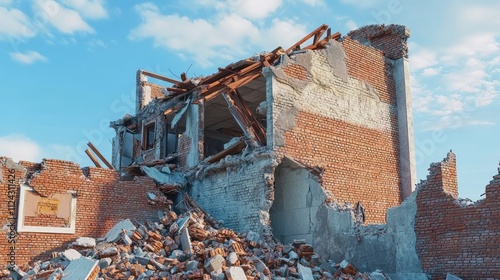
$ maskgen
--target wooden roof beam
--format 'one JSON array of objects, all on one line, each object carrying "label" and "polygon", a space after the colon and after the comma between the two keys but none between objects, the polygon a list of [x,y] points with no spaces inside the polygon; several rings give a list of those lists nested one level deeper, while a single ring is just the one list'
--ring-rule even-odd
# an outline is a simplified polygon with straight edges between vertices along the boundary
[{"label": "wooden roof beam", "polygon": [[307,35],[299,41],[290,47],[285,51],[285,53],[289,53],[289,52],[294,50],[298,47],[300,48],[301,43],[302,44],[320,32],[323,32],[329,27],[325,24],[323,24],[315,30]]},{"label": "wooden roof beam", "polygon": [[180,85],[183,83],[180,81],[175,80],[164,76],[144,70],[141,70],[141,73],[147,76],[164,81],[174,84],[179,86]]}]

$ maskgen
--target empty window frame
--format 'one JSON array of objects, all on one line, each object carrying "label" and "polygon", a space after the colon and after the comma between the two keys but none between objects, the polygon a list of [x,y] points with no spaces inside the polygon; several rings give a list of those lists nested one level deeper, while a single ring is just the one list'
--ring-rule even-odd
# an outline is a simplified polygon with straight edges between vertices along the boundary
[{"label": "empty window frame", "polygon": [[154,148],[155,138],[155,122],[151,122],[146,124],[143,126],[143,136],[142,140],[143,148],[144,150],[148,150]]}]

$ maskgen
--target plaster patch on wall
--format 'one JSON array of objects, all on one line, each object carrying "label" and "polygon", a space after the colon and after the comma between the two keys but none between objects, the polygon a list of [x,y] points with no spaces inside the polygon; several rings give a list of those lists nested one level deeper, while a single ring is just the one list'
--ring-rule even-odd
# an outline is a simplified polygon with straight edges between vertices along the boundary
[{"label": "plaster patch on wall", "polygon": [[[332,51],[308,52],[300,55],[310,56],[311,62],[310,72],[313,80],[304,84],[290,78],[286,79],[282,77],[282,71],[277,67],[271,68],[273,74],[273,99],[280,101],[273,104],[280,104],[279,108],[273,108],[275,123],[280,124],[283,117],[288,117],[290,112],[300,111],[340,120],[363,127],[380,131],[391,131],[391,116],[396,114],[396,107],[380,101],[378,93],[372,86],[363,81],[350,77],[345,82],[345,62],[341,59],[332,58],[331,56],[343,51],[335,49],[338,47],[331,47]],[[282,134],[287,130],[280,128],[275,131],[274,145],[283,145]],[[332,64],[337,66],[337,70],[333,69]]]},{"label": "plaster patch on wall", "polygon": [[76,227],[76,199],[75,192],[69,191],[66,193],[58,193],[49,198],[40,196],[33,188],[27,185],[20,185],[20,193],[18,213],[18,225],[17,232],[24,232],[57,233],[74,234]]}]

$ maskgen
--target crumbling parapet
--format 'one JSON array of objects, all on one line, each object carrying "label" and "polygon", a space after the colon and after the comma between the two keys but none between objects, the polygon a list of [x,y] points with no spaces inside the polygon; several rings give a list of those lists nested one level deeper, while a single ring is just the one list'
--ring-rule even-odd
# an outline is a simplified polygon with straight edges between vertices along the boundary
[{"label": "crumbling parapet", "polygon": [[382,51],[386,57],[391,59],[408,58],[408,53],[407,40],[410,36],[410,30],[406,26],[391,24],[389,25],[368,25],[348,33],[347,36],[358,41],[362,44],[367,46],[371,46]]}]

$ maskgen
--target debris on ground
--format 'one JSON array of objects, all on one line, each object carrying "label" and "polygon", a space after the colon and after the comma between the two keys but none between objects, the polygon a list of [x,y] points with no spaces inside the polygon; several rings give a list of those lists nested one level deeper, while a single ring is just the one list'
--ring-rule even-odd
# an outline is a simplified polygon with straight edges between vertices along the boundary
[{"label": "debris on ground", "polygon": [[195,209],[178,216],[175,212],[167,210],[159,222],[133,223],[129,220],[124,220],[113,227],[105,236],[96,242],[93,238],[80,237],[65,251],[52,254],[52,259],[45,261],[38,261],[31,266],[27,264],[20,267],[15,266],[0,272],[1,279],[125,279],[162,279],[175,280],[179,279],[202,280],[215,279],[219,280],[270,279],[280,280],[291,279],[315,280],[320,279],[390,279],[379,271],[371,274],[358,272],[356,268],[345,260],[339,263],[324,260],[314,252],[314,248],[303,240],[298,240],[288,245],[277,243],[270,245],[263,241],[257,233],[250,231],[243,235],[226,228],[217,229],[212,226],[214,218],[206,219],[203,211]]}]

